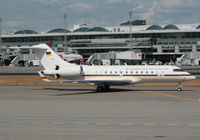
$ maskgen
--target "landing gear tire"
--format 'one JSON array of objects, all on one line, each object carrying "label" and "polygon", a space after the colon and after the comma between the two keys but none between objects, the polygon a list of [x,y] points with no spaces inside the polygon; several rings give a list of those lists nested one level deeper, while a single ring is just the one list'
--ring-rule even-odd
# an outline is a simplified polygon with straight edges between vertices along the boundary
[{"label": "landing gear tire", "polygon": [[97,86],[97,87],[96,91],[99,92],[103,92],[104,90],[103,86]]},{"label": "landing gear tire", "polygon": [[182,91],[182,87],[181,82],[178,82],[177,91],[180,92]]},{"label": "landing gear tire", "polygon": [[182,88],[181,87],[177,87],[177,91],[180,92],[182,91]]}]

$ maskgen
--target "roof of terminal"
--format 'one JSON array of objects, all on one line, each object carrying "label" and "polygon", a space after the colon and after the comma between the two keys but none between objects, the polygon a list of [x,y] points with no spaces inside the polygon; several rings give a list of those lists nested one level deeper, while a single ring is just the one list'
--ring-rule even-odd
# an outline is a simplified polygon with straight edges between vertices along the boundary
[{"label": "roof of terminal", "polygon": [[153,25],[149,27],[145,30],[162,30],[163,28],[161,26],[157,25]]},{"label": "roof of terminal", "polygon": [[17,31],[13,34],[38,34],[38,32],[31,30],[20,30],[18,31]]},{"label": "roof of terminal", "polygon": [[72,31],[62,28],[57,28],[52,30],[51,30],[46,33],[68,33]]},{"label": "roof of terminal", "polygon": [[[90,28],[86,27],[83,27],[79,28],[73,31],[74,32],[109,32],[106,28],[100,27],[96,27]],[[72,31],[62,28],[57,28],[52,30],[51,30],[46,33],[69,33]]]},{"label": "roof of terminal", "polygon": [[[8,36],[13,35],[18,36],[22,36],[26,35],[30,36],[37,35],[35,36],[41,35],[45,35],[43,34],[49,35],[62,33],[79,34],[96,34],[97,32],[101,34],[107,34],[107,32],[111,33],[112,34],[119,33],[123,33],[130,32],[130,30],[129,26],[109,26],[105,27],[96,27],[90,28],[86,27],[82,27],[74,30],[72,29],[69,30],[64,28],[56,28],[47,32],[38,32],[31,30],[20,30],[13,33],[5,33],[4,35],[4,31],[2,35]],[[170,24],[168,25],[146,25],[136,26],[132,26],[131,30],[135,33],[155,32],[188,32],[192,31],[199,32],[200,26],[199,24],[179,24],[173,25],[175,24]]]},{"label": "roof of terminal", "polygon": [[166,26],[162,29],[165,30],[179,30],[179,28],[175,25],[171,24]]},{"label": "roof of terminal", "polygon": [[73,31],[74,32],[86,32],[90,29],[86,27],[81,27],[83,28],[79,28]]},{"label": "roof of terminal", "polygon": [[196,29],[200,29],[200,25],[199,24],[196,28]]},{"label": "roof of terminal", "polygon": [[88,30],[86,31],[89,32],[110,32],[108,30],[102,27],[94,27]]}]

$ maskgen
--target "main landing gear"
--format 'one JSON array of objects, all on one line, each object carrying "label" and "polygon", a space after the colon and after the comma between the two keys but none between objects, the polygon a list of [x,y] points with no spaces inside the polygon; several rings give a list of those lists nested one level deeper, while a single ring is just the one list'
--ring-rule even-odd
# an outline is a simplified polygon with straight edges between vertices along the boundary
[{"label": "main landing gear", "polygon": [[98,85],[96,89],[97,92],[103,92],[107,90],[109,90],[110,86],[106,84],[102,85]]},{"label": "main landing gear", "polygon": [[182,87],[181,82],[178,82],[178,85],[176,89],[177,89],[177,91],[181,92],[182,91]]}]

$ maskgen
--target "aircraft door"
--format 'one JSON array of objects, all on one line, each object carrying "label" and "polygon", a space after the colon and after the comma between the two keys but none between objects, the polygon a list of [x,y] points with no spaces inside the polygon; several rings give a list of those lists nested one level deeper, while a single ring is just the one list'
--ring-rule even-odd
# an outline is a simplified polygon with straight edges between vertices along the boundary
[{"label": "aircraft door", "polygon": [[80,75],[84,75],[83,67],[81,65],[80,68]]}]

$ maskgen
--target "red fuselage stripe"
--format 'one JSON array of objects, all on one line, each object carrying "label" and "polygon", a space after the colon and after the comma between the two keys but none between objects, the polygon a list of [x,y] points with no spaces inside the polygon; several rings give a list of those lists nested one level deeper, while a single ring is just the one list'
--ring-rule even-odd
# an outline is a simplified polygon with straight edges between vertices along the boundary
[{"label": "red fuselage stripe", "polygon": [[185,76],[193,76],[191,75],[165,75],[165,77],[172,77]]},{"label": "red fuselage stripe", "polygon": [[82,75],[85,77],[105,77],[109,76],[110,77],[114,77],[127,76],[127,77],[130,76],[145,76],[156,77],[158,75]]},{"label": "red fuselage stripe", "polygon": [[[83,77],[122,77],[120,76],[127,77],[156,77],[159,75],[83,75]],[[191,75],[163,75],[166,77],[178,77],[189,76],[193,76]]]}]

